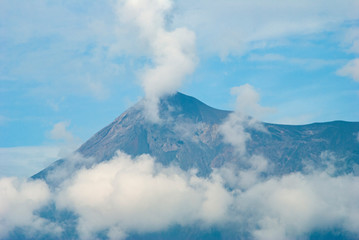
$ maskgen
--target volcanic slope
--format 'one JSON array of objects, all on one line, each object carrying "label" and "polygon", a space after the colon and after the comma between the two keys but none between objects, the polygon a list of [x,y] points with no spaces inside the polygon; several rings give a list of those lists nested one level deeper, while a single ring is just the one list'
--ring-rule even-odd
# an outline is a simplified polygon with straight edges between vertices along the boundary
[{"label": "volcanic slope", "polygon": [[353,122],[337,121],[304,125],[286,125],[263,123],[265,131],[252,128],[246,130],[251,136],[246,145],[246,156],[241,156],[237,154],[233,146],[223,141],[223,135],[219,129],[231,112],[213,108],[194,98],[181,93],[177,93],[161,99],[159,106],[159,114],[161,121],[156,123],[150,121],[144,116],[143,101],[139,102],[97,133],[80,147],[75,153],[81,155],[80,160],[71,158],[59,160],[32,177],[36,179],[44,179],[51,185],[63,180],[51,178],[51,173],[65,167],[68,173],[64,178],[75,172],[82,167],[89,167],[97,163],[110,160],[119,150],[133,156],[148,154],[156,158],[156,161],[164,165],[175,164],[185,170],[196,168],[199,176],[207,176],[211,173],[213,168],[217,168],[227,163],[243,164],[242,158],[256,154],[266,157],[271,165],[270,175],[281,175],[298,171],[305,171],[309,163],[313,167],[318,168],[327,166],[329,161],[335,166],[338,174],[349,173],[359,174],[359,144],[357,140],[357,135],[359,131],[359,122]]}]

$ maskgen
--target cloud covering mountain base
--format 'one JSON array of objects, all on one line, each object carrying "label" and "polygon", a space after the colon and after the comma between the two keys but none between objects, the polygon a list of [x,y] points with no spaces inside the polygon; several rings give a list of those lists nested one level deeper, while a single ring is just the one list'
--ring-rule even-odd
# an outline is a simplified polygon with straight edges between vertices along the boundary
[{"label": "cloud covering mountain base", "polygon": [[0,179],[0,190],[4,197],[0,200],[1,238],[5,239],[16,228],[32,229],[28,234],[52,232],[54,238],[60,238],[64,226],[59,222],[43,218],[39,214],[39,210],[54,201],[57,211],[65,210],[73,212],[78,217],[76,229],[80,239],[95,239],[101,231],[107,239],[123,239],[132,234],[143,234],[165,231],[174,226],[189,227],[197,226],[203,229],[225,229],[229,226],[235,226],[233,234],[237,236],[250,236],[255,239],[286,239],[307,238],[312,232],[338,228],[351,234],[359,234],[359,177],[353,175],[333,176],[324,171],[305,174],[295,173],[278,177],[265,177],[260,173],[264,173],[267,165],[265,158],[258,156],[251,158],[253,168],[242,170],[227,166],[216,170],[207,178],[198,177],[195,170],[185,171],[175,166],[164,166],[155,162],[154,158],[148,155],[143,155],[133,158],[126,154],[119,152],[112,160],[98,164],[89,169],[82,169],[57,188],[52,190],[42,181],[22,181],[12,178]]}]

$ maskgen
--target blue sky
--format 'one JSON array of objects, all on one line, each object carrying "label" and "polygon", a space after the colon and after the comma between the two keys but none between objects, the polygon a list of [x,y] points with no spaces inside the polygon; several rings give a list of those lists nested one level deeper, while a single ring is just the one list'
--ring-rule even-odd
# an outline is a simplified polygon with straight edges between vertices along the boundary
[{"label": "blue sky", "polygon": [[[0,4],[0,161],[2,165],[0,175],[25,175],[39,170],[55,159],[72,150],[114,119],[130,106],[147,94],[148,89],[142,87],[141,77],[148,67],[156,64],[156,54],[151,47],[151,37],[144,37],[144,32],[155,23],[138,27],[116,1],[46,1],[2,0]],[[299,124],[336,120],[359,121],[359,4],[358,0],[332,1],[265,1],[261,0],[247,1],[195,1],[184,0],[174,2],[159,14],[164,19],[162,28],[170,33],[183,28],[193,37],[188,44],[196,61],[184,72],[179,84],[170,86],[197,98],[212,106],[223,109],[234,109],[235,97],[230,94],[230,89],[247,83],[253,86],[261,97],[260,105],[274,109],[272,114],[264,116],[262,120],[276,123]],[[27,165],[30,160],[33,166],[28,172],[9,171],[21,165]]]}]

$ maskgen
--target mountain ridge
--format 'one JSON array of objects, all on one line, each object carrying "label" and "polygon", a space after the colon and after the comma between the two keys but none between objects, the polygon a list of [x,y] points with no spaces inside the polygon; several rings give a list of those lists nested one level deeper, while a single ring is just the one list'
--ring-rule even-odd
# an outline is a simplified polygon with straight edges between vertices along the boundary
[{"label": "mountain ridge", "polygon": [[[143,110],[143,101],[138,103],[123,113],[107,126],[96,133],[87,141],[71,156],[57,161],[31,178],[45,180],[49,187],[56,191],[68,183],[67,180],[73,181],[76,173],[87,168],[90,172],[97,168],[96,164],[109,161],[115,157],[118,151],[128,154],[135,163],[136,157],[142,154],[149,154],[162,169],[175,164],[175,169],[189,170],[197,168],[196,177],[204,181],[212,181],[212,174],[217,168],[220,172],[222,166],[230,167],[234,172],[251,173],[250,162],[253,156],[259,156],[267,161],[269,166],[264,172],[260,172],[263,181],[258,185],[266,186],[271,183],[293,178],[315,177],[316,171],[330,175],[334,179],[338,176],[346,176],[350,177],[359,176],[359,143],[356,138],[359,131],[359,122],[336,121],[303,125],[285,125],[266,123],[262,123],[266,131],[250,128],[246,130],[250,137],[246,143],[246,152],[244,156],[238,154],[232,145],[224,141],[223,133],[219,130],[221,125],[226,121],[232,112],[213,108],[192,97],[178,93],[161,100],[159,106],[161,122],[155,123],[147,120]],[[242,223],[228,221],[225,225],[202,226],[200,222],[196,222],[191,225],[182,225],[176,222],[164,229],[156,231],[141,232],[128,230],[126,239],[252,239],[251,230],[240,227]],[[58,209],[55,202],[40,211],[41,217],[60,224],[64,230],[59,239],[79,239],[77,226],[80,217],[76,211]],[[348,232],[340,227],[327,229],[316,229],[308,231],[307,239],[358,239],[355,233]],[[13,239],[22,239],[23,228],[11,235]],[[105,230],[95,234],[98,239],[109,239]],[[236,195],[242,189],[235,189],[232,194]],[[243,224],[250,226],[250,219]],[[38,239],[49,239],[46,235]],[[231,186],[226,186],[231,193]],[[255,222],[254,229],[259,225]],[[246,189],[242,192],[246,196]],[[288,203],[292,204],[291,197]],[[266,207],[268,202],[263,202]],[[121,182],[126,186],[127,182]]]},{"label": "mountain ridge", "polygon": [[[200,176],[208,176],[214,168],[220,167],[227,162],[235,162],[238,157],[234,152],[233,147],[223,141],[223,137],[218,128],[228,117],[231,111],[215,109],[192,97],[181,93],[177,93],[161,99],[159,106],[159,111],[162,123],[153,123],[147,120],[143,113],[143,101],[139,102],[124,112],[111,123],[96,133],[75,152],[86,158],[95,158],[91,164],[109,160],[120,150],[132,156],[137,156],[143,154],[149,154],[156,158],[158,162],[164,165],[175,163],[185,170],[197,168]],[[359,132],[359,122],[333,121],[332,122],[316,123],[301,125],[295,125],[262,123],[269,133],[265,133],[254,129],[247,129],[252,138],[247,144],[248,154],[262,155],[276,164],[272,174],[284,174],[293,171],[302,171],[305,167],[302,160],[314,160],[320,162],[316,165],[323,165],[322,152],[328,151],[338,158],[346,158],[350,164],[339,171],[348,172],[353,171],[359,158],[359,146],[353,134]],[[61,159],[33,176],[34,179],[46,179],[47,174],[69,160]],[[90,165],[78,164],[77,168]]]}]

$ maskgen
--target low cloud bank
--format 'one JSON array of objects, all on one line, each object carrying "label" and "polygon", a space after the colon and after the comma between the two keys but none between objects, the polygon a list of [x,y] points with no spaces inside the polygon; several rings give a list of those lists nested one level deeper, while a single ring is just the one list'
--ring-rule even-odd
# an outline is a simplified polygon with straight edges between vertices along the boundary
[{"label": "low cloud bank", "polygon": [[0,180],[1,197],[0,202],[0,219],[2,223],[0,230],[0,238],[6,239],[7,234],[17,227],[29,229],[33,232],[54,232],[61,235],[61,228],[37,215],[38,210],[53,200],[58,210],[70,210],[78,216],[77,231],[81,239],[91,239],[99,232],[105,232],[109,239],[124,239],[133,232],[141,234],[167,230],[171,226],[179,225],[184,227],[189,226],[214,227],[220,229],[228,224],[234,225],[238,232],[249,234],[255,239],[285,239],[306,238],[311,232],[332,229],[341,229],[359,235],[359,177],[351,175],[332,176],[326,171],[313,171],[309,174],[295,173],[278,177],[264,176],[270,163],[262,156],[253,156],[248,159],[249,167],[245,169],[238,169],[228,166],[214,170],[209,178],[198,177],[195,170],[185,171],[175,166],[166,167],[156,162],[149,154],[133,158],[120,152],[112,160],[98,164],[88,169],[79,170],[76,174],[51,192],[43,181],[21,181],[14,178],[4,178]]},{"label": "low cloud bank", "polygon": [[219,176],[213,176],[208,179],[196,177],[195,171],[186,172],[176,167],[165,167],[155,163],[153,158],[148,155],[143,155],[134,159],[127,155],[120,152],[111,161],[99,164],[90,170],[83,169],[72,179],[64,184],[62,188],[57,194],[57,203],[59,207],[70,209],[79,215],[79,221],[78,230],[81,237],[87,239],[96,232],[109,229],[108,236],[112,239],[118,239],[124,237],[129,232],[151,232],[163,230],[175,224],[186,225],[197,223],[210,224],[223,221],[227,216],[227,209],[233,199],[230,192],[225,189]]}]

